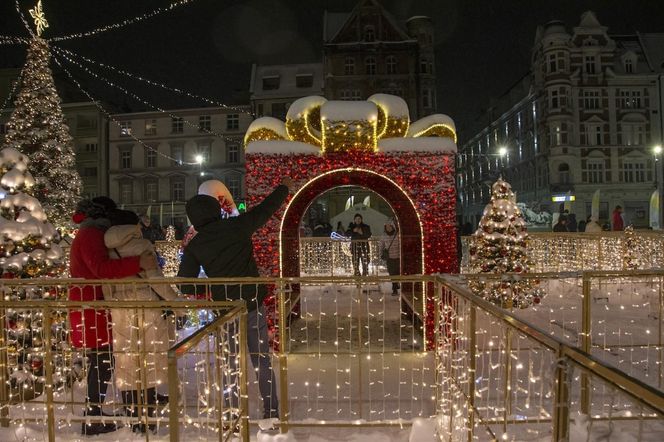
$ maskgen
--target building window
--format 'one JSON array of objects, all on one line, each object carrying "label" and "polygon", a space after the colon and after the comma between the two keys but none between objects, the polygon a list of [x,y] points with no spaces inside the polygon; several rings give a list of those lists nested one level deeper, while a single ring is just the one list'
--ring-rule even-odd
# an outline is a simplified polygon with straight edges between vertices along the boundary
[{"label": "building window", "polygon": [[642,104],[641,95],[641,90],[620,90],[619,93],[618,104],[619,108],[624,109],[640,109]]},{"label": "building window", "polygon": [[236,199],[240,197],[240,181],[239,177],[235,176],[229,176],[231,177],[227,177],[226,182],[227,187],[234,199]]},{"label": "building window", "polygon": [[420,73],[424,73],[425,75],[428,71],[428,68],[429,64],[426,58],[421,58],[420,61]]},{"label": "building window", "polygon": [[98,144],[96,143],[86,143],[84,146],[84,152],[87,153],[94,153],[98,151]]},{"label": "building window", "polygon": [[626,73],[633,73],[634,69],[633,68],[633,60],[630,58],[626,58],[624,61],[624,69]]},{"label": "building window", "polygon": [[132,132],[132,125],[131,121],[123,121],[121,122],[120,123],[120,136],[131,136]]},{"label": "building window", "polygon": [[239,129],[239,114],[228,114],[226,118],[226,126],[227,130],[235,130]]},{"label": "building window", "polygon": [[550,146],[559,146],[568,143],[567,123],[554,123],[549,126],[550,136]]},{"label": "building window", "polygon": [[158,180],[154,178],[148,178],[150,179],[145,179],[144,184],[144,196],[145,202],[149,203],[153,203],[158,201]]},{"label": "building window", "polygon": [[157,166],[157,148],[153,147],[146,147],[145,152],[145,167],[148,168],[156,168]]},{"label": "building window", "polygon": [[157,133],[157,121],[156,119],[152,119],[150,120],[145,120],[145,135],[156,135]]},{"label": "building window", "polygon": [[85,167],[81,170],[80,175],[83,177],[96,177],[97,175],[97,167]]},{"label": "building window", "polygon": [[585,160],[585,167],[583,167],[582,176],[583,182],[590,183],[603,183],[604,181],[605,170],[604,165],[604,160]]},{"label": "building window", "polygon": [[584,62],[585,72],[588,74],[595,74],[596,72],[596,68],[595,57],[593,56],[585,56],[584,58]]},{"label": "building window", "polygon": [[376,61],[374,57],[367,57],[365,60],[365,66],[366,74],[369,75],[375,75],[376,73]]},{"label": "building window", "polygon": [[171,146],[171,151],[172,163],[175,167],[176,166],[182,165],[183,161],[184,153],[184,146],[181,144],[174,144],[172,145]]},{"label": "building window", "polygon": [[228,143],[227,141],[227,162],[230,163],[239,163],[239,143],[235,141],[231,142],[230,140]]},{"label": "building window", "polygon": [[569,184],[570,182],[570,169],[568,164],[564,163],[563,163],[558,166],[558,173],[559,183],[562,184]]},{"label": "building window", "polygon": [[77,117],[77,129],[96,129],[98,120],[97,120],[96,116],[92,115],[83,115]]},{"label": "building window", "polygon": [[313,85],[313,75],[311,74],[297,74],[296,77],[296,87],[299,88],[311,88]]},{"label": "building window", "polygon": [[587,110],[598,109],[600,108],[600,91],[582,91],[582,107]]},{"label": "building window", "polygon": [[565,70],[565,56],[563,52],[556,52],[547,54],[547,73],[555,73],[560,72]]},{"label": "building window", "polygon": [[426,88],[422,90],[422,106],[425,108],[429,108],[433,107],[433,93],[431,89]]},{"label": "building window", "polygon": [[365,26],[364,31],[364,41],[369,42],[374,42],[376,37],[375,34],[375,30],[374,26],[368,25],[370,26]]},{"label": "building window", "polygon": [[175,118],[172,118],[171,123],[172,134],[173,133],[183,133],[184,122],[183,118],[179,117]]},{"label": "building window", "polygon": [[208,132],[211,131],[211,116],[209,115],[203,115],[199,116],[199,131],[204,131]]},{"label": "building window", "polygon": [[119,183],[120,203],[125,204],[131,204],[133,201],[133,187],[131,181],[123,181]]},{"label": "building window", "polygon": [[197,151],[197,157],[199,154],[202,158],[202,162],[205,163],[209,163],[210,161],[211,147],[209,143],[210,142],[201,142],[198,144]]},{"label": "building window", "polygon": [[621,173],[621,181],[627,183],[635,183],[646,182],[646,166],[645,162],[637,161],[625,161],[622,168]]},{"label": "building window", "polygon": [[554,89],[555,90],[549,90],[549,108],[552,109],[556,109],[560,108],[560,100],[559,91]]},{"label": "building window", "polygon": [[619,134],[621,143],[628,146],[632,146],[641,145],[645,144],[645,128],[643,123],[629,123],[621,122],[620,125],[620,129]]},{"label": "building window", "polygon": [[171,180],[171,201],[185,201],[185,182],[183,177],[172,177]]},{"label": "building window", "polygon": [[390,55],[386,58],[386,62],[387,74],[397,74],[397,60],[395,56]]},{"label": "building window", "polygon": [[262,78],[263,90],[275,90],[279,89],[280,83],[280,77],[278,76],[267,76]]},{"label": "building window", "polygon": [[132,147],[125,147],[120,150],[120,168],[123,169],[130,169],[132,166]]},{"label": "building window", "polygon": [[348,101],[360,101],[361,99],[361,92],[359,89],[347,90],[349,89],[345,89],[340,91],[340,95],[339,99],[341,100]]},{"label": "building window", "polygon": [[352,57],[347,57],[345,58],[344,69],[344,74],[347,75],[354,75],[355,73],[355,59]]}]

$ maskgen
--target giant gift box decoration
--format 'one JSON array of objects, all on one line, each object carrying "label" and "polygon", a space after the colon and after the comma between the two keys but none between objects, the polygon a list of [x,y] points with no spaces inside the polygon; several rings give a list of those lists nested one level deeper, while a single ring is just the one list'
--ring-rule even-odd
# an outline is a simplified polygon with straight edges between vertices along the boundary
[{"label": "giant gift box decoration", "polygon": [[[455,208],[456,195],[454,161],[456,150],[456,136],[454,122],[446,115],[436,114],[411,123],[407,105],[400,97],[377,93],[364,102],[330,101],[318,96],[301,98],[291,105],[285,122],[269,117],[259,118],[251,124],[245,136],[246,188],[249,209],[261,201],[288,175],[295,181],[297,190],[279,211],[254,237],[255,254],[262,275],[290,277],[299,276],[299,226],[307,208],[319,195],[337,186],[348,185],[362,186],[376,192],[390,204],[398,221],[401,237],[401,273],[407,275],[457,271],[456,219]],[[429,300],[421,312],[417,312],[427,326],[427,339],[431,339],[434,307]],[[271,295],[266,302],[272,332],[276,330],[275,298]]]}]

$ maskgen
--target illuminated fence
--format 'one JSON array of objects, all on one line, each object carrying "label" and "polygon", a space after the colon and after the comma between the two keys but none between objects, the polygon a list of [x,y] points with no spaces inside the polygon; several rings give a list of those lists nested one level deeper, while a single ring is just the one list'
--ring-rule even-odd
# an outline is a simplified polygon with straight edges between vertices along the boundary
[{"label": "illuminated fence", "polygon": [[664,394],[613,368],[609,367],[569,344],[470,293],[466,288],[451,281],[439,280],[436,290],[449,301],[439,312],[437,371],[441,375],[438,408],[438,433],[441,440],[451,441],[490,440],[603,440],[660,440],[664,430]]},{"label": "illuminated fence", "polygon": [[375,239],[350,241],[344,240],[335,240],[328,238],[317,238],[300,238],[300,257],[301,274],[309,276],[328,276],[353,275],[353,265],[351,248],[353,243],[366,243],[369,248],[369,266],[370,274],[376,274],[376,264],[383,263],[383,261],[380,257],[380,240]]},{"label": "illuminated fence", "polygon": [[[598,270],[625,270],[624,257],[631,254],[637,258],[638,269],[653,269],[664,268],[664,233],[652,231],[634,231],[634,245],[628,247],[624,232],[581,233],[530,233],[527,247],[534,265],[531,271],[538,272],[556,272]],[[462,237],[462,255],[461,268],[463,273],[471,272],[468,249],[472,236]]]},{"label": "illuminated fence", "polygon": [[[246,308],[243,303],[188,300],[174,301],[117,300],[113,301],[79,302],[66,301],[69,289],[83,286],[82,280],[37,279],[33,280],[3,280],[1,286],[5,299],[17,294],[20,299],[0,302],[0,317],[3,328],[0,337],[0,440],[54,440],[80,437],[83,424],[90,428],[98,424],[114,424],[118,427],[127,426],[150,437],[169,435],[171,441],[196,439],[229,440],[236,433],[248,441],[248,410],[245,373]],[[86,400],[86,380],[93,354],[69,346],[71,331],[68,316],[87,311],[110,312],[115,319],[108,325],[113,331],[113,353],[98,351],[100,364],[114,362],[112,377],[108,380],[106,396],[102,403]],[[146,280],[98,281],[108,298],[110,289],[128,299],[141,299],[141,291],[149,289]],[[51,294],[48,300],[26,300],[32,292]],[[188,313],[187,327],[178,328],[175,317]],[[148,285],[154,288],[172,281],[150,280]],[[104,415],[87,411],[103,406]],[[230,345],[232,339],[237,339],[240,345]]]}]

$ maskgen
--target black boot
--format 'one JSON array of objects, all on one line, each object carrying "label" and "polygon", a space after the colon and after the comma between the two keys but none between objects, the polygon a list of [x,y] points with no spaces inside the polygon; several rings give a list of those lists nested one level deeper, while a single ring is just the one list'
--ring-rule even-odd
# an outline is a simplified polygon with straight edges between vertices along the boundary
[{"label": "black boot", "polygon": [[[84,435],[90,435],[88,436],[103,434],[115,431],[119,428],[113,423],[107,423],[95,422],[89,424],[83,423],[81,433]],[[86,416],[102,416],[101,408],[97,407],[91,407],[83,414]]]},{"label": "black boot", "polygon": [[[143,400],[143,391],[139,392],[135,390],[129,391],[121,391],[123,400],[127,408],[127,415],[130,417],[139,417],[139,412],[138,407],[146,405],[148,417],[154,417],[157,400],[156,388],[151,388],[147,390],[147,400]],[[146,425],[143,423],[132,424],[132,431],[138,433],[144,434],[146,431]],[[147,428],[148,429],[153,432],[157,429],[155,424],[149,424]]]}]

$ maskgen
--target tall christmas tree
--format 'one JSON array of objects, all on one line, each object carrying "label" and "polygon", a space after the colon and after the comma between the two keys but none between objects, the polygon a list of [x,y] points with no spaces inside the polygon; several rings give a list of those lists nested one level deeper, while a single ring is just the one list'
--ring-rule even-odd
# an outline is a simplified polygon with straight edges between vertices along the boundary
[{"label": "tall christmas tree", "polygon": [[[24,192],[34,186],[35,181],[28,170],[28,158],[13,148],[5,148],[0,153],[0,232],[0,267],[3,279],[21,279],[59,275],[63,259],[63,249],[51,242],[56,234],[56,228],[48,221],[40,201]],[[48,345],[55,351],[56,383],[61,384],[67,378],[64,355],[69,347],[63,312],[54,312],[52,318],[52,340],[48,343],[44,342],[44,317],[41,311],[17,309],[6,309],[7,339],[11,395],[13,401],[28,400],[40,394],[44,385],[44,353]],[[13,286],[7,283],[2,290],[2,298],[13,301],[51,299],[58,298],[63,292],[42,285],[26,286]]]},{"label": "tall christmas tree", "polygon": [[[516,203],[516,198],[508,183],[499,178],[492,186],[491,201],[485,208],[477,230],[472,236],[470,251],[470,264],[473,273],[486,273],[499,274],[512,273],[523,274],[528,272],[530,264],[527,248],[528,235],[524,218]],[[514,278],[504,278],[500,280],[472,280],[469,285],[475,293],[496,304],[506,308],[525,308],[541,301],[542,294],[532,279]]]},{"label": "tall christmas tree", "polygon": [[32,11],[39,34],[33,38],[29,47],[26,62],[22,70],[20,87],[14,104],[15,108],[7,125],[8,130],[5,139],[5,147],[14,148],[30,157],[32,173],[36,180],[36,184],[32,190],[33,194],[42,204],[50,221],[59,228],[68,225],[81,191],[81,179],[75,167],[75,158],[72,140],[60,106],[60,99],[55,88],[51,71],[49,67],[50,53],[48,43],[39,36],[45,24],[40,2],[38,6],[38,16]]}]

